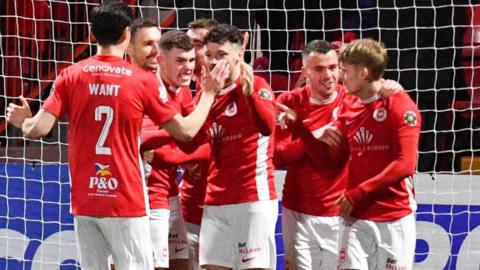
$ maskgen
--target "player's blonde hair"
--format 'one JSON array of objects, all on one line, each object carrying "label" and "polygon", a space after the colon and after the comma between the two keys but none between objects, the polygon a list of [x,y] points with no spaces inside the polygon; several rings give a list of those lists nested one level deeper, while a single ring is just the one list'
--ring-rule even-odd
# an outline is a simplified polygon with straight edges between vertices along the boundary
[{"label": "player's blonde hair", "polygon": [[351,64],[360,66],[368,68],[371,72],[371,77],[369,79],[376,80],[382,77],[388,61],[387,51],[386,50],[382,43],[375,41],[371,39],[359,39],[353,41],[342,48],[339,57],[339,61],[347,64]]}]

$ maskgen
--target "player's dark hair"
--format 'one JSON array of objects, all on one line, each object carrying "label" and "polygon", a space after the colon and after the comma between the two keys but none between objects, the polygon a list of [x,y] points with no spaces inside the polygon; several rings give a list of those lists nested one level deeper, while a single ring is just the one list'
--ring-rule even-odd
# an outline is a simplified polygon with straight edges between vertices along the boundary
[{"label": "player's dark hair", "polygon": [[221,44],[223,44],[228,41],[229,42],[233,44],[237,44],[241,46],[242,44],[243,38],[238,28],[232,25],[226,24],[218,24],[211,29],[205,37],[204,40],[205,45],[209,42]]},{"label": "player's dark hair", "polygon": [[304,58],[308,57],[309,54],[313,52],[318,53],[325,54],[334,49],[330,43],[330,42],[323,40],[312,40],[305,46],[302,52],[302,57]]},{"label": "player's dark hair", "polygon": [[120,1],[116,0],[109,1],[106,1],[92,9],[90,14],[91,26],[92,32],[100,46],[106,46],[118,44],[125,28],[129,26],[133,19],[131,9]]},{"label": "player's dark hair", "polygon": [[158,25],[153,19],[146,17],[141,17],[134,19],[130,26],[131,38],[130,42],[133,43],[135,39],[136,35],[139,30],[143,28],[158,27]]},{"label": "player's dark hair", "polygon": [[182,49],[188,51],[194,48],[190,38],[185,32],[178,30],[171,30],[162,35],[162,36],[159,42],[159,46],[160,50],[164,51],[168,51],[174,48],[177,48]]}]

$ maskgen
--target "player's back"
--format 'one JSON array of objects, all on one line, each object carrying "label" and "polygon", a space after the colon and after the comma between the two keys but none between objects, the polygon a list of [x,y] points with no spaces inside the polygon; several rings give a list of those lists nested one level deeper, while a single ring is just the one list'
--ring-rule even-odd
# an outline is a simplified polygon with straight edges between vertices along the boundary
[{"label": "player's back", "polygon": [[68,136],[69,146],[69,157],[72,187],[72,213],[77,215],[100,216],[144,216],[146,212],[145,203],[146,199],[139,153],[139,134],[144,112],[151,114],[157,123],[166,121],[174,115],[173,111],[166,110],[161,114],[161,107],[156,106],[159,102],[158,84],[151,74],[139,69],[115,56],[97,55],[71,66],[63,71],[55,81],[53,97],[48,99],[44,108],[60,118],[66,115],[70,123]]}]

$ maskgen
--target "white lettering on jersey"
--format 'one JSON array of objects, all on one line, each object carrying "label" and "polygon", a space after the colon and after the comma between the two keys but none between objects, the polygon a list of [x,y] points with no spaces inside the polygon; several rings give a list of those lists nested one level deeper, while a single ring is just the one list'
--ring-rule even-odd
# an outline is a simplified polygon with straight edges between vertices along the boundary
[{"label": "white lettering on jersey", "polygon": [[102,84],[90,83],[89,85],[90,95],[110,96],[118,96],[118,92],[120,87],[120,85],[108,84]]},{"label": "white lettering on jersey", "polygon": [[93,73],[98,73],[102,72],[116,74],[130,76],[132,76],[133,71],[131,69],[123,67],[107,65],[87,65],[82,68],[83,73],[84,72]]}]

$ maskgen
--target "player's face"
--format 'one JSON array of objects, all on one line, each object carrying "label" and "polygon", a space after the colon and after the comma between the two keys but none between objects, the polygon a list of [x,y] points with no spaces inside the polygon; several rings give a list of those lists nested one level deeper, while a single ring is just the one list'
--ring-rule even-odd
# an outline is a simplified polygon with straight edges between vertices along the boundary
[{"label": "player's face", "polygon": [[205,62],[206,66],[211,70],[214,68],[217,63],[221,60],[225,60],[229,63],[230,69],[230,77],[227,82],[231,81],[237,77],[240,73],[240,62],[242,55],[242,49],[241,45],[237,44],[233,44],[228,41],[222,44],[211,42],[206,43]]},{"label": "player's face", "polygon": [[358,95],[360,90],[361,90],[365,81],[362,76],[362,67],[360,67],[356,65],[343,63],[344,62],[340,62],[340,75],[341,79],[345,86],[347,94],[351,94]]},{"label": "player's face", "polygon": [[144,69],[149,70],[157,70],[158,66],[158,62],[157,58],[159,53],[158,46],[161,34],[157,27],[144,27],[139,29],[135,35],[133,42],[129,44],[128,52],[134,64]]},{"label": "player's face", "polygon": [[331,50],[326,54],[315,52],[309,54],[304,63],[303,70],[305,76],[310,83],[312,90],[324,97],[327,98],[334,93],[338,81],[339,75],[338,58],[335,50]]},{"label": "player's face", "polygon": [[204,42],[204,38],[207,34],[208,33],[208,29],[204,28],[197,28],[193,29],[189,29],[187,32],[188,37],[189,36],[192,41],[195,50],[196,60],[194,71],[195,74],[200,74],[201,70],[201,68],[204,64],[204,60],[205,54],[206,49],[203,42]]},{"label": "player's face", "polygon": [[166,52],[161,52],[159,58],[161,70],[161,76],[164,81],[174,87],[189,86],[193,74],[193,70],[195,65],[195,54],[194,49],[187,51],[183,49],[178,48],[174,48]]}]

